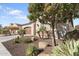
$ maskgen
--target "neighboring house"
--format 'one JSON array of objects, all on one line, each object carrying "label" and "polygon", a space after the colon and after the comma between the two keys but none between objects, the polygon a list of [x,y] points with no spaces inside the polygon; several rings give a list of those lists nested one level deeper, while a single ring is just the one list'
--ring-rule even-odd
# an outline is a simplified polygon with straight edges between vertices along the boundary
[{"label": "neighboring house", "polygon": [[2,26],[0,23],[0,28],[1,30]]},{"label": "neighboring house", "polygon": [[20,24],[12,23],[8,26],[9,28],[9,30],[11,34],[18,34],[18,30],[22,28],[22,25]]},{"label": "neighboring house", "polygon": [[79,25],[77,25],[76,24],[75,29],[79,30]]}]

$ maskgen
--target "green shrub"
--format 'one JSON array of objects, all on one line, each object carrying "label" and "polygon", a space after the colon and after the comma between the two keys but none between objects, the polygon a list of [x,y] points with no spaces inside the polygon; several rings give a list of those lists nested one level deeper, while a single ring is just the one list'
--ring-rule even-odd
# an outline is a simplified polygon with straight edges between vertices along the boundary
[{"label": "green shrub", "polygon": [[24,37],[18,37],[15,39],[15,43],[31,43],[32,41],[30,37],[26,37],[22,36]]},{"label": "green shrub", "polygon": [[2,34],[3,29],[0,29],[0,34]]},{"label": "green shrub", "polygon": [[3,28],[2,33],[6,35],[10,35],[11,34],[9,30],[10,29],[4,29]]},{"label": "green shrub", "polygon": [[79,41],[71,40],[72,41],[67,41],[64,43],[62,43],[55,47],[52,52],[52,55],[59,56],[79,56]]},{"label": "green shrub", "polygon": [[30,37],[23,37],[22,40],[24,43],[31,43],[32,41]]},{"label": "green shrub", "polygon": [[21,41],[21,40],[18,36],[15,40],[15,43],[20,43]]},{"label": "green shrub", "polygon": [[25,32],[25,30],[24,29],[20,29],[19,31],[18,29],[18,33],[20,36],[24,36]]},{"label": "green shrub", "polygon": [[75,30],[77,29],[74,30],[67,33],[66,34],[64,37],[65,40],[74,39],[74,40],[78,40],[79,38],[79,30]]},{"label": "green shrub", "polygon": [[26,50],[26,55],[29,56],[36,56],[37,55],[39,51],[35,46],[29,45]]}]

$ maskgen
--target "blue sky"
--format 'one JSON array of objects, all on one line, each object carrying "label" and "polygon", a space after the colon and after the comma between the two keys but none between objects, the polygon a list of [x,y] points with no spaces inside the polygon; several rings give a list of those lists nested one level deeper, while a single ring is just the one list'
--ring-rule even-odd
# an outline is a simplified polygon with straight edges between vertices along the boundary
[{"label": "blue sky", "polygon": [[74,18],[76,19],[73,19],[74,26],[77,25],[79,25],[79,18]]},{"label": "blue sky", "polygon": [[13,23],[24,24],[29,22],[29,21],[27,17],[28,13],[29,15],[28,8],[28,4],[26,3],[7,3],[9,4],[5,3],[1,3],[3,4],[0,3],[0,23],[2,26],[10,25],[8,24]]},{"label": "blue sky", "polygon": [[[13,23],[24,24],[29,22],[29,18],[28,20],[27,16],[29,14],[28,10],[28,6],[30,6],[26,3],[3,3],[1,4],[0,2],[0,23],[2,26],[6,26],[10,24],[11,23]],[[74,25],[78,25],[79,23],[79,19],[77,18],[73,21]]]}]

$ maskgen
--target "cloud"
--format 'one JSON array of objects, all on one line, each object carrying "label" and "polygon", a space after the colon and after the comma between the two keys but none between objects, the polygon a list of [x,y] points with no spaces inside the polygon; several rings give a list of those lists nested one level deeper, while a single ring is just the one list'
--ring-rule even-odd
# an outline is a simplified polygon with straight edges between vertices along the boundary
[{"label": "cloud", "polygon": [[5,7],[2,8],[2,6],[0,6],[1,10],[0,13],[3,14],[4,14],[4,16],[0,16],[0,18],[7,17],[8,16],[13,18],[22,19],[26,19],[26,13],[25,15],[23,11],[18,9],[14,9],[7,7],[3,8]]},{"label": "cloud", "polygon": [[23,11],[15,9],[16,10],[10,10],[8,13],[11,15],[17,16],[21,16],[23,13]]},{"label": "cloud", "polygon": [[4,18],[6,16],[0,16],[0,18]]},{"label": "cloud", "polygon": [[7,7],[5,7],[1,5],[0,6],[0,13],[4,14],[2,13],[4,13],[8,15],[16,16],[20,16],[24,14],[23,10],[15,9]]},{"label": "cloud", "polygon": [[20,15],[21,16],[15,16],[15,18],[22,19],[26,19],[28,17],[24,16]]},{"label": "cloud", "polygon": [[7,13],[10,17],[11,16],[15,18],[22,19],[26,19],[27,18],[23,11],[22,10],[14,9],[7,8]]},{"label": "cloud", "polygon": [[[7,7],[1,6],[3,7],[0,7],[1,8],[2,8],[0,12],[1,15],[0,16],[1,20],[4,19],[2,20],[7,19],[6,21],[10,19],[11,20],[14,22],[15,22],[15,19],[18,24],[18,22],[24,20],[22,21],[27,21],[24,23],[26,23],[30,22],[26,15],[24,11],[19,9],[15,9]],[[14,21],[13,21],[13,20],[14,20]]]},{"label": "cloud", "polygon": [[22,19],[26,19],[26,15],[22,13],[24,12],[23,11],[15,9],[11,9],[13,10],[9,9],[8,13],[9,15],[15,17],[13,18]]}]

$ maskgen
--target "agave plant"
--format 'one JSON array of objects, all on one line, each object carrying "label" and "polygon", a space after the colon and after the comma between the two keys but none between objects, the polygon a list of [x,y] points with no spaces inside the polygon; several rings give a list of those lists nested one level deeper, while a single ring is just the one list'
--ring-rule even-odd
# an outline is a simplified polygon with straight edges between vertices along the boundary
[{"label": "agave plant", "polygon": [[39,51],[38,50],[35,46],[29,45],[26,50],[26,55],[29,56],[36,56],[37,55]]},{"label": "agave plant", "polygon": [[67,41],[64,43],[62,43],[55,47],[52,52],[52,55],[59,56],[79,56],[79,41],[71,40],[73,41]]}]

